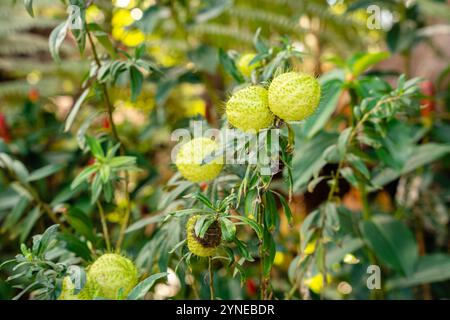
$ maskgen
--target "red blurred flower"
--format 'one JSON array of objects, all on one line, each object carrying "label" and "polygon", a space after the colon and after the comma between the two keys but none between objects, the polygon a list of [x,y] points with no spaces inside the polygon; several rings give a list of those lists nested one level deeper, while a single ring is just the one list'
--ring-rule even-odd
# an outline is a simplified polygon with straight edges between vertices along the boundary
[{"label": "red blurred flower", "polygon": [[201,183],[200,184],[200,188],[202,192],[206,191],[206,190],[208,187],[208,183],[204,182],[203,182]]},{"label": "red blurred flower", "polygon": [[102,127],[105,129],[109,129],[110,127],[110,123],[108,118],[106,117],[105,116],[102,120]]},{"label": "red blurred flower", "polygon": [[35,88],[33,88],[29,90],[28,94],[28,98],[31,102],[35,102],[39,99],[40,95],[39,90]]},{"label": "red blurred flower", "polygon": [[426,96],[425,98],[420,101],[423,106],[421,110],[421,115],[424,117],[429,117],[430,115],[434,110],[435,106],[434,97],[435,91],[433,83],[429,80],[422,82],[420,86],[422,94]]},{"label": "red blurred flower", "polygon": [[253,296],[257,294],[257,287],[253,279],[247,279],[246,282],[246,287],[247,293],[249,296]]},{"label": "red blurred flower", "polygon": [[11,138],[9,132],[8,126],[6,120],[6,116],[5,118],[4,114],[0,113],[0,138],[2,138],[3,139],[5,143],[9,143],[11,140]]}]

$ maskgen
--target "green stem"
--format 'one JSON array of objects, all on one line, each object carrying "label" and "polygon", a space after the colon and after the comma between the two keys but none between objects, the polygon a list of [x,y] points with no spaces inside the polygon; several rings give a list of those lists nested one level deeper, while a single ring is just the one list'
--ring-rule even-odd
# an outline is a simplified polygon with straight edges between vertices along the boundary
[{"label": "green stem", "polygon": [[124,189],[127,205],[124,219],[121,223],[121,226],[118,239],[116,245],[116,252],[119,253],[121,249],[121,248],[125,235],[126,228],[127,228],[131,213],[131,201],[130,203],[128,184],[129,180],[129,176],[128,172],[125,172],[125,182],[124,180],[125,185]]},{"label": "green stem", "polygon": [[371,218],[371,214],[369,205],[367,192],[366,187],[364,183],[361,182],[358,184],[359,186],[361,197],[361,199],[363,207],[362,211],[364,220],[368,220]]},{"label": "green stem", "polygon": [[[259,239],[259,254],[260,258],[259,262],[259,266],[260,288],[260,299],[264,301],[266,293],[265,291],[265,287],[264,266],[264,254],[263,243],[263,239]],[[257,222],[263,231],[264,230],[263,219],[263,212],[261,207],[262,201],[260,201],[260,206],[258,206],[258,211]]]},{"label": "green stem", "polygon": [[[114,109],[108,91],[108,89],[105,83],[100,83],[102,89],[107,112],[112,134],[115,140],[120,143],[120,151],[121,155],[125,155],[125,148],[123,143],[120,138],[115,124],[113,118],[113,113]],[[125,171],[124,188],[124,193],[127,203],[126,211],[124,220],[122,222],[121,227],[119,232],[119,236],[116,245],[116,251],[120,252],[121,248],[125,235],[126,228],[128,224],[131,213],[131,205],[129,195],[129,174]],[[94,59],[99,69],[101,66],[101,62],[98,55],[92,36],[86,24],[87,36],[93,53]]]},{"label": "green stem", "polygon": [[97,205],[100,215],[103,232],[103,235],[106,243],[106,247],[108,252],[111,252],[111,245],[106,220],[103,208],[100,202],[101,201],[97,201]]},{"label": "green stem", "polygon": [[212,261],[212,257],[209,257],[209,276],[210,298],[211,300],[215,300],[215,296],[214,281],[213,265]]}]

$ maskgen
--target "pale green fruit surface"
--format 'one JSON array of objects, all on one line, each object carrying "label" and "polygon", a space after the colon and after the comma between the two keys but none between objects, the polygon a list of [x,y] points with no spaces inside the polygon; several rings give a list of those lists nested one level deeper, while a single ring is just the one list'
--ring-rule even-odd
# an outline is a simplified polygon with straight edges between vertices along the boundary
[{"label": "pale green fruit surface", "polygon": [[201,257],[208,257],[213,255],[216,251],[217,246],[208,247],[199,242],[199,241],[195,236],[194,230],[196,222],[199,216],[197,215],[193,215],[188,221],[186,225],[187,240],[187,244],[190,251],[194,254]]},{"label": "pale green fruit surface", "polygon": [[245,76],[250,78],[252,71],[258,67],[259,67],[260,63],[258,62],[254,63],[250,65],[250,63],[254,58],[257,55],[253,53],[245,53],[247,54],[243,54],[238,60],[237,65],[238,70]]},{"label": "pale green fruit surface", "polygon": [[288,72],[275,77],[268,89],[268,98],[270,110],[278,117],[286,121],[299,121],[304,119],[313,114],[319,104],[321,92],[320,85],[316,79],[311,75],[294,72]]},{"label": "pale green fruit surface", "polygon": [[60,295],[57,300],[92,300],[92,293],[90,292],[90,288],[89,279],[86,283],[83,289],[77,294],[73,293],[75,292],[75,284],[73,284],[70,278],[71,277],[66,276],[63,280],[62,286],[62,290]]},{"label": "pale green fruit surface", "polygon": [[271,126],[274,120],[274,116],[269,109],[268,98],[268,93],[265,88],[258,86],[249,86],[234,93],[228,101],[226,105],[226,114],[229,122],[235,127],[245,132],[257,132]]},{"label": "pale green fruit surface", "polygon": [[109,253],[101,256],[89,267],[88,274],[88,278],[92,283],[95,288],[95,296],[96,296],[108,299],[117,299],[120,290],[122,287],[122,296],[126,297],[130,292],[138,283],[138,271],[132,261],[118,254],[113,254]]},{"label": "pale green fruit surface", "polygon": [[181,146],[177,154],[175,163],[179,171],[184,178],[192,182],[203,182],[211,180],[218,176],[223,166],[223,162],[222,158],[217,158],[208,163],[202,165],[202,161],[213,152],[219,148],[218,143],[208,138],[195,138]]}]

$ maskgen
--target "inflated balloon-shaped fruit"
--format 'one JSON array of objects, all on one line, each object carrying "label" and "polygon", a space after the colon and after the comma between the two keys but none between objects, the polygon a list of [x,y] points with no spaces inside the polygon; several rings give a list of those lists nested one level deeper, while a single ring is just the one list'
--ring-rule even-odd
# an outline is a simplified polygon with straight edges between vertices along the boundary
[{"label": "inflated balloon-shaped fruit", "polygon": [[138,282],[138,270],[132,261],[118,254],[108,253],[99,257],[88,269],[88,278],[94,287],[96,296],[108,299],[117,299],[121,290],[123,297],[126,297]]},{"label": "inflated balloon-shaped fruit", "polygon": [[222,237],[221,229],[218,222],[216,220],[210,225],[203,238],[201,238],[195,234],[195,226],[197,219],[201,216],[197,215],[193,215],[188,221],[186,226],[187,238],[187,244],[190,251],[194,254],[201,257],[207,257],[211,256],[215,253],[217,248],[221,242],[221,235]]},{"label": "inflated balloon-shaped fruit", "polygon": [[245,132],[253,132],[255,133],[271,126],[274,120],[274,116],[269,109],[268,98],[268,93],[266,89],[260,86],[249,86],[234,93],[228,101],[226,105],[226,114],[229,122],[235,127]]},{"label": "inflated balloon-shaped fruit", "polygon": [[319,104],[321,92],[320,84],[313,76],[306,74],[294,72],[288,72],[275,77],[269,87],[268,94],[269,108],[278,117],[286,121],[299,121],[304,119],[313,114]]},{"label": "inflated balloon-shaped fruit", "polygon": [[209,163],[203,163],[207,157],[212,155],[214,151],[217,151],[219,147],[218,143],[208,138],[195,138],[181,146],[176,156],[175,163],[179,171],[184,178],[192,182],[202,182],[212,180],[218,176],[223,166],[223,161],[221,157],[213,158]]}]

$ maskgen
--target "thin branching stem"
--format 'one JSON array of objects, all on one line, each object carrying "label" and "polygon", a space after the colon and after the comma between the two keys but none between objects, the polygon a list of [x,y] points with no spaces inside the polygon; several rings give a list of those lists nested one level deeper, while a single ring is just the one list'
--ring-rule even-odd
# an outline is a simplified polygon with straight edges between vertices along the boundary
[{"label": "thin branching stem", "polygon": [[213,257],[209,257],[208,261],[209,263],[209,279],[210,295],[210,299],[213,300],[215,299],[214,279],[213,267],[212,258]]},{"label": "thin branching stem", "polygon": [[[124,187],[124,195],[127,203],[126,208],[125,216],[121,224],[118,239],[116,245],[116,251],[120,252],[121,248],[125,235],[126,228],[127,228],[131,213],[131,203],[129,197],[129,176],[128,172],[125,172]],[[109,95],[107,85],[104,83],[100,83],[102,89],[107,112],[112,134],[115,140],[120,143],[120,152],[123,156],[125,153],[125,149],[124,145],[119,136],[113,117],[113,113],[114,109]],[[100,68],[101,64],[92,36],[86,24],[87,35],[97,67]]]},{"label": "thin branching stem", "polygon": [[105,216],[103,208],[100,202],[101,201],[97,201],[97,205],[101,220],[102,227],[104,239],[105,239],[106,247],[108,252],[111,252],[111,246],[109,234]]}]

